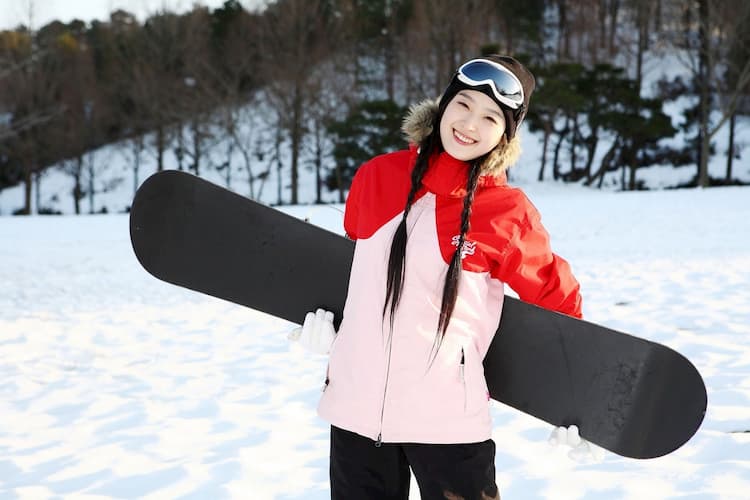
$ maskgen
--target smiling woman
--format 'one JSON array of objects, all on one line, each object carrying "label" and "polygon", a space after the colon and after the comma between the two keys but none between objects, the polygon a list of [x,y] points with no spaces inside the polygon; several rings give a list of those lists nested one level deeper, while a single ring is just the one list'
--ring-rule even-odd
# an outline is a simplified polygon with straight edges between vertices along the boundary
[{"label": "smiling woman", "polygon": [[[344,313],[337,335],[333,330],[331,314],[309,315],[298,338],[305,345],[330,355],[319,413],[331,426],[330,475],[332,499],[408,499],[410,469],[414,474],[423,498],[498,499],[494,465],[495,455],[487,385],[482,364],[500,319],[505,285],[512,287],[524,301],[574,316],[581,317],[580,289],[566,261],[554,254],[537,210],[520,190],[507,185],[505,170],[519,158],[518,127],[524,118],[535,83],[533,75],[513,57],[493,55],[469,61],[456,70],[441,99],[413,106],[403,125],[412,146],[408,150],[377,156],[358,168],[346,204],[345,231],[356,243]],[[323,346],[317,331],[331,332]]]}]

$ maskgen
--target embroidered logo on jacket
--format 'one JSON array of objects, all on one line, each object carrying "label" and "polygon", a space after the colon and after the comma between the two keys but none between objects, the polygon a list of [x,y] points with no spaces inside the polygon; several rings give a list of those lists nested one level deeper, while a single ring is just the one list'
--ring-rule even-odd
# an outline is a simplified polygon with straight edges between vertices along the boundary
[{"label": "embroidered logo on jacket", "polygon": [[[476,248],[476,242],[465,240],[462,247],[461,252],[461,257],[462,261],[467,255],[474,255]],[[460,235],[454,235],[451,240],[451,244],[456,247],[458,247],[460,239]]]}]

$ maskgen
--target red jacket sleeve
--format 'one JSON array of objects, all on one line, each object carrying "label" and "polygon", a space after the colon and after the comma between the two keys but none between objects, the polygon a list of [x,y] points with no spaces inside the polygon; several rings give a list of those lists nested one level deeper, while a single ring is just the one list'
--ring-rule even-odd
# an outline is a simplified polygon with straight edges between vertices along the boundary
[{"label": "red jacket sleeve", "polygon": [[365,169],[360,167],[355,174],[346,200],[344,216],[344,227],[347,237],[353,240],[358,239],[358,228],[359,207],[362,179]]},{"label": "red jacket sleeve", "polygon": [[519,222],[517,230],[501,254],[501,260],[493,272],[494,276],[510,286],[519,296],[520,300],[545,308],[580,318],[582,317],[582,299],[580,293],[580,285],[574,277],[567,261],[552,252],[547,231],[542,225],[537,211],[531,208]]}]

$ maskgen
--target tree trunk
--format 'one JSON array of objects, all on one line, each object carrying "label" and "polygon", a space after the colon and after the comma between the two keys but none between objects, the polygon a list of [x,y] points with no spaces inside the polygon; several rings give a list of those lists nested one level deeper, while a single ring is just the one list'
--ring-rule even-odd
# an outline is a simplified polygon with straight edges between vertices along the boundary
[{"label": "tree trunk", "polygon": [[339,203],[344,203],[346,199],[344,192],[342,170],[339,162],[337,162],[335,169],[336,174],[336,178],[339,194]]},{"label": "tree trunk", "polygon": [[[643,77],[643,65],[644,55],[648,46],[648,10],[650,7],[651,0],[639,0],[637,6],[637,17],[638,29],[636,75],[636,89],[639,97],[641,93]],[[629,188],[632,191],[636,189],[636,175],[639,148],[642,144],[636,146],[634,138],[627,142],[629,156],[629,160],[628,164],[630,169]],[[634,111],[635,116],[640,116],[640,101],[637,101]]]},{"label": "tree trunk", "polygon": [[202,142],[200,126],[196,118],[191,127],[192,137],[192,163],[191,168],[196,176],[200,176],[200,172],[202,155]]},{"label": "tree trunk", "polygon": [[560,176],[559,157],[560,150],[564,141],[569,129],[566,123],[566,127],[559,133],[559,138],[556,144],[553,157],[553,179],[558,180]]},{"label": "tree trunk", "polygon": [[81,176],[83,169],[83,158],[81,154],[75,159],[74,174],[74,190],[73,188],[74,206],[75,214],[80,216],[81,212],[80,201],[83,197],[83,194],[81,182]]},{"label": "tree trunk", "polygon": [[227,189],[231,189],[231,175],[232,159],[234,147],[234,142],[230,139],[227,149],[227,153],[226,164],[225,166],[226,170],[225,181]]},{"label": "tree trunk", "polygon": [[652,29],[658,33],[662,28],[662,0],[655,0],[654,3],[655,3]]},{"label": "tree trunk", "polygon": [[710,48],[709,19],[709,0],[698,0],[699,6],[699,33],[700,43],[699,66],[700,106],[700,154],[697,178],[697,186],[706,188],[709,184],[708,163],[710,145],[709,126],[710,106],[711,62],[709,52]]},{"label": "tree trunk", "polygon": [[33,183],[33,163],[31,159],[27,159],[24,163],[24,206],[22,212],[23,215],[31,215],[32,181]]},{"label": "tree trunk", "polygon": [[592,136],[587,142],[587,154],[586,163],[584,167],[584,174],[586,178],[586,182],[589,183],[592,177],[592,166],[598,145],[598,130],[595,128],[592,132]]},{"label": "tree trunk", "polygon": [[648,12],[650,0],[639,0],[637,6],[638,40],[636,68],[636,73],[635,78],[639,96],[642,88],[643,70],[643,64],[644,54],[648,45],[648,23],[649,19]]},{"label": "tree trunk", "polygon": [[570,51],[570,41],[567,23],[567,0],[557,0],[558,10],[558,61],[568,60]]},{"label": "tree trunk", "polygon": [[140,154],[137,154],[134,163],[133,174],[134,172],[133,179],[134,183],[133,186],[133,190],[134,196],[139,186],[139,181],[140,159]]},{"label": "tree trunk", "polygon": [[594,52],[595,57],[594,60],[595,64],[599,59],[600,50],[603,52],[607,47],[607,4],[607,0],[599,0],[597,5],[598,23],[598,30],[596,44],[596,49]]},{"label": "tree trunk", "polygon": [[139,174],[140,170],[142,153],[144,148],[144,140],[143,136],[139,136],[134,139],[133,150],[134,156],[133,175],[134,173],[133,180],[134,181],[133,188],[134,195],[140,185],[139,178]]},{"label": "tree trunk", "polygon": [[541,163],[538,178],[540,182],[544,180],[544,173],[546,165],[547,157],[547,152],[549,141],[551,134],[551,125],[545,122],[543,141],[543,145]]},{"label": "tree trunk", "polygon": [[252,168],[252,164],[250,152],[246,148],[240,147],[240,151],[243,157],[245,168],[247,171],[248,176],[249,194],[249,199],[255,199],[254,188],[254,177]]},{"label": "tree trunk", "polygon": [[397,55],[394,49],[395,25],[393,21],[395,17],[391,12],[390,14],[386,19],[388,26],[387,31],[384,37],[384,49],[383,54],[384,58],[385,78],[386,89],[389,101],[395,101],[395,74],[396,70],[395,65]]},{"label": "tree trunk", "polygon": [[573,178],[575,178],[577,167],[577,159],[576,150],[578,143],[579,135],[578,119],[578,115],[576,114],[573,119],[572,139],[570,143],[570,173]]},{"label": "tree trunk", "polygon": [[181,123],[176,126],[177,134],[177,147],[175,153],[176,159],[177,157],[178,170],[183,172],[184,168],[183,162],[185,149],[184,148],[184,144],[183,127]]},{"label": "tree trunk", "polygon": [[34,192],[35,202],[35,212],[39,215],[41,207],[41,182],[42,172],[38,170],[34,173],[35,183],[35,188]]},{"label": "tree trunk", "polygon": [[731,116],[729,122],[729,142],[727,150],[727,161],[725,182],[727,184],[731,183],[732,177],[733,161],[735,152],[734,137],[735,133],[736,115],[735,111]]},{"label": "tree trunk", "polygon": [[276,153],[277,171],[277,205],[283,205],[282,194],[282,188],[283,182],[282,171],[283,165],[281,159],[281,132],[280,128],[277,128],[277,134],[275,144]]},{"label": "tree trunk", "polygon": [[602,186],[604,177],[611,167],[616,151],[619,146],[619,136],[614,139],[610,148],[605,154],[597,171],[591,178],[584,183],[584,185],[589,186],[593,184],[598,178],[598,189]]},{"label": "tree trunk", "polygon": [[321,134],[321,130],[318,128],[315,134],[315,167],[316,189],[316,198],[315,203],[320,204],[322,203],[322,186],[323,182],[322,175],[322,161],[323,151]]},{"label": "tree trunk", "polygon": [[160,124],[157,128],[156,146],[157,150],[157,171],[159,172],[163,171],[164,167],[165,136],[164,126]]},{"label": "tree trunk", "polygon": [[616,55],[617,51],[616,34],[617,33],[619,9],[620,5],[620,0],[612,0],[611,3],[610,18],[610,22],[609,39],[608,44],[609,54],[612,56]]},{"label": "tree trunk", "polygon": [[291,204],[295,205],[298,204],[299,160],[299,155],[302,137],[302,90],[300,82],[295,83],[293,102],[293,120],[291,134],[291,146],[292,150],[291,165]]},{"label": "tree trunk", "polygon": [[88,169],[88,192],[87,192],[89,203],[89,213],[94,214],[95,212],[94,205],[95,207],[94,200],[95,195],[94,190],[94,165],[93,160],[90,156],[88,159],[87,171]]},{"label": "tree trunk", "polygon": [[631,163],[629,167],[629,175],[630,173],[629,180],[629,190],[633,192],[636,188],[636,174],[637,168]]}]

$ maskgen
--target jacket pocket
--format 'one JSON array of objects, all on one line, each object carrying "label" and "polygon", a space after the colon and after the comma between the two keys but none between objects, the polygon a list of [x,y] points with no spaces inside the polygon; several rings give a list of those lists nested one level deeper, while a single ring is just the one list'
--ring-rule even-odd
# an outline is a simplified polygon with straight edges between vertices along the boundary
[{"label": "jacket pocket", "polygon": [[484,374],[484,369],[483,364],[476,351],[471,345],[462,347],[460,369],[462,381],[464,388],[464,414],[469,415],[475,414],[488,408],[488,401],[487,396],[488,392]]},{"label": "jacket pocket", "polygon": [[335,349],[340,340],[341,334],[337,333],[331,345],[329,352],[329,357],[328,362],[326,367],[325,378],[324,383],[322,388],[322,392],[325,392],[331,380],[333,372],[333,364],[335,352]]}]

